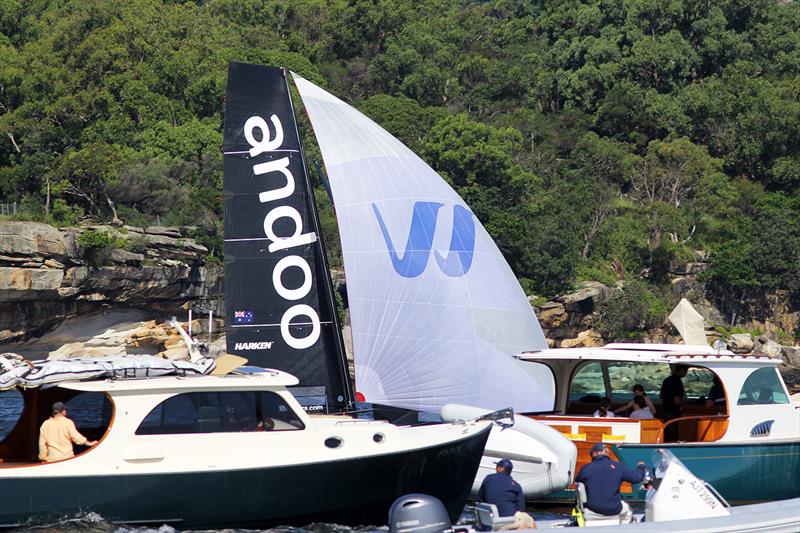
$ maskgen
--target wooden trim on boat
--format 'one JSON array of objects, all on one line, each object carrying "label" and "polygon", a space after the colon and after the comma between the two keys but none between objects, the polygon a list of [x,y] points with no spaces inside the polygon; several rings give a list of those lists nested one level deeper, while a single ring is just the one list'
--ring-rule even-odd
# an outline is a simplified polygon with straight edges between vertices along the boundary
[{"label": "wooden trim on boat", "polygon": [[[727,430],[729,418],[729,415],[700,415],[698,416],[689,416],[673,419],[666,422],[659,432],[655,443],[663,443],[664,434],[667,427],[675,423],[687,421],[710,421],[711,423],[707,424],[703,430],[702,436],[700,435],[696,438],[684,442],[713,442],[718,440],[723,437]],[[716,431],[716,426],[721,426],[722,430],[718,435]],[[709,438],[709,431],[714,428],[713,438]]]}]

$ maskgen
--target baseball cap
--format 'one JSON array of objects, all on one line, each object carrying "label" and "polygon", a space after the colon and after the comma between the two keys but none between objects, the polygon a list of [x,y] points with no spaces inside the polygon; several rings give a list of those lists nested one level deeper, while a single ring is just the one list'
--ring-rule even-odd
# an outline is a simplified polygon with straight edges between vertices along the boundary
[{"label": "baseball cap", "polygon": [[513,464],[509,459],[505,458],[504,458],[499,461],[495,462],[496,465],[502,467],[507,471],[505,472],[511,472],[513,468]]},{"label": "baseball cap", "polygon": [[596,453],[603,452],[606,447],[605,444],[601,443],[596,443],[590,448],[590,453]]},{"label": "baseball cap", "polygon": [[66,404],[62,402],[55,402],[52,406],[52,413],[58,413],[62,411],[67,408]]}]

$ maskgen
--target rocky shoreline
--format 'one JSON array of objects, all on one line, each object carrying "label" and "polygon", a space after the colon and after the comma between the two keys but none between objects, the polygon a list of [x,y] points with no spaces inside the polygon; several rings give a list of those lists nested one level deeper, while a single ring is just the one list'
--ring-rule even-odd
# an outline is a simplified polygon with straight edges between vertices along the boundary
[{"label": "rocky shoreline", "polygon": [[[171,315],[185,317],[188,308],[211,310],[220,317],[224,316],[223,275],[222,265],[208,263],[206,248],[192,239],[185,238],[178,228],[91,225],[58,229],[46,224],[32,222],[0,221],[0,344],[19,343],[42,335],[68,320],[116,310],[138,309],[149,318],[120,328],[103,328],[82,340],[60,339],[61,343],[45,353],[56,359],[82,354],[151,353],[181,359],[186,355],[176,331],[162,323]],[[697,275],[709,267],[705,254],[697,251],[694,262],[671,268],[671,286],[675,298],[687,297],[706,320],[709,343],[721,336],[735,353],[765,355],[783,360],[782,371],[790,387],[800,391],[800,345],[779,342],[777,332],[795,330],[800,323],[800,312],[776,298],[774,307],[766,316],[737,324],[750,332],[722,335],[723,317]],[[599,311],[623,289],[589,281],[582,284],[576,290],[545,301],[530,297],[550,345],[563,348],[601,346],[607,342],[596,328]],[[114,244],[101,264],[92,264],[81,247],[81,235],[90,231],[107,234]],[[648,330],[642,342],[663,343],[681,342],[676,332],[665,322]],[[337,287],[345,283],[341,272],[333,272]],[[215,321],[214,330],[224,329],[222,321]],[[193,329],[198,332],[204,323],[198,321]],[[349,337],[349,327],[345,325],[345,337]]]},{"label": "rocky shoreline", "polygon": [[[206,264],[207,249],[191,239],[183,238],[176,228],[150,227],[145,229],[128,226],[115,227],[94,225],[77,228],[55,228],[46,224],[32,222],[0,221],[0,342],[17,342],[41,335],[68,318],[112,308],[142,308],[157,314],[179,313],[188,302],[217,311],[222,307],[222,267]],[[80,235],[88,231],[108,234],[114,244],[103,264],[92,266],[79,246]]]}]

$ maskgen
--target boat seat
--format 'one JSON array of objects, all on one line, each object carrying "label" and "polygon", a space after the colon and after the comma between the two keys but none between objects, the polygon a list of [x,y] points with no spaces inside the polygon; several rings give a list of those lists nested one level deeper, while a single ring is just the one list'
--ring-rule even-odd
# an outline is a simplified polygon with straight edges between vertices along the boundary
[{"label": "boat seat", "polygon": [[514,524],[516,519],[512,516],[501,517],[495,504],[480,502],[476,504],[476,510],[479,524],[486,528],[493,530],[498,530],[507,525]]},{"label": "boat seat", "polygon": [[596,527],[614,525],[618,525],[622,522],[620,515],[613,515],[609,516],[596,513],[585,507],[585,503],[587,499],[585,485],[580,482],[575,482],[576,502],[576,506],[582,515],[585,523],[583,527]]}]

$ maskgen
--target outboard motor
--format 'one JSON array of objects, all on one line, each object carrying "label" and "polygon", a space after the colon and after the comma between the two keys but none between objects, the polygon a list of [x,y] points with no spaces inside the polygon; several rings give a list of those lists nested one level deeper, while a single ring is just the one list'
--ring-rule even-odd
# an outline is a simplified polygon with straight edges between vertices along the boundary
[{"label": "outboard motor", "polygon": [[452,524],[445,508],[441,501],[435,497],[423,494],[410,494],[398,498],[389,509],[389,533],[438,533],[452,528]]}]

